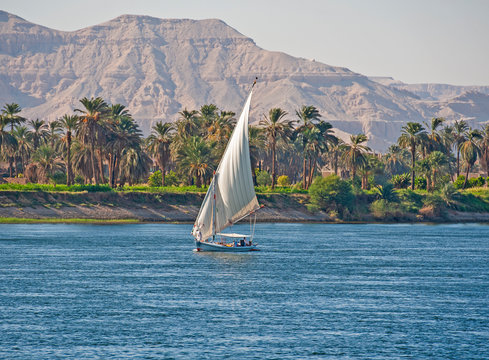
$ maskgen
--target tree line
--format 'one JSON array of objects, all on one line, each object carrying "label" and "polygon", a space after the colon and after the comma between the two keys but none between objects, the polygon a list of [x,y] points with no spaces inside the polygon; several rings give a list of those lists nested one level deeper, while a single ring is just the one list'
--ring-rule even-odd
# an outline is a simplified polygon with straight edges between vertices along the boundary
[{"label": "tree line", "polygon": [[[220,109],[214,104],[203,105],[199,110],[181,110],[177,121],[173,123],[159,121],[152,128],[149,136],[145,139],[138,125],[126,107],[120,104],[110,104],[100,97],[85,98],[79,100],[80,107],[54,121],[29,120],[21,116],[21,107],[14,103],[4,105],[0,117],[0,159],[5,165],[9,177],[24,176],[30,182],[46,183],[52,181],[57,182],[91,184],[108,184],[112,187],[146,183],[150,174],[159,171],[161,186],[183,184],[200,186],[209,184],[236,123],[235,113]],[[351,179],[352,184],[365,189],[388,182],[399,188],[420,188],[432,191],[449,182],[460,181],[467,187],[469,174],[477,165],[489,175],[489,124],[482,129],[471,129],[463,119],[450,125],[442,118],[434,118],[425,123],[409,122],[402,128],[397,143],[391,146],[385,154],[376,154],[366,145],[367,137],[363,134],[351,135],[349,141],[343,141],[336,136],[330,123],[321,119],[321,115],[316,107],[303,105],[291,114],[279,108],[273,108],[261,116],[257,124],[249,127],[250,154],[255,185],[265,185],[275,188],[280,174],[284,180],[281,185],[290,183],[307,190],[321,170],[326,168],[338,175]]]}]

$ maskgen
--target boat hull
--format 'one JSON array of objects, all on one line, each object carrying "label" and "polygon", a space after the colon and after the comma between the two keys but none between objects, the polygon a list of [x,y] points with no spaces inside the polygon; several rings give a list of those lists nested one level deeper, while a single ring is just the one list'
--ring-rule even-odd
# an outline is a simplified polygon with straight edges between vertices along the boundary
[{"label": "boat hull", "polygon": [[240,252],[259,251],[259,249],[255,246],[257,245],[245,246],[228,246],[216,243],[210,242],[202,242],[196,241],[196,251],[203,251],[226,252]]}]

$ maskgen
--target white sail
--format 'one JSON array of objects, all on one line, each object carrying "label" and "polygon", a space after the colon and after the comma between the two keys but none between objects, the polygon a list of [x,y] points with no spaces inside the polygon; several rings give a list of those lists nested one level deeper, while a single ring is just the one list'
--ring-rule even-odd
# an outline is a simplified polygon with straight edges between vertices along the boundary
[{"label": "white sail", "polygon": [[232,134],[223,156],[203,202],[195,223],[193,233],[197,237],[198,231],[203,242],[216,233],[220,232],[226,228],[260,207],[256,197],[251,170],[248,133],[248,118],[252,94],[251,91],[240,117]]}]

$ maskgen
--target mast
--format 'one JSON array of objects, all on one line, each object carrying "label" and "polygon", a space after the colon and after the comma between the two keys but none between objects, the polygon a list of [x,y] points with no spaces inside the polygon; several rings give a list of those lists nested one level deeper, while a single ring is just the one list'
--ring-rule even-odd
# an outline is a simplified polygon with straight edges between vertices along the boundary
[{"label": "mast", "polygon": [[215,240],[216,228],[216,210],[217,206],[216,201],[216,189],[217,175],[214,170],[213,192],[213,211],[212,218],[213,216],[212,225],[212,231],[213,241]]}]

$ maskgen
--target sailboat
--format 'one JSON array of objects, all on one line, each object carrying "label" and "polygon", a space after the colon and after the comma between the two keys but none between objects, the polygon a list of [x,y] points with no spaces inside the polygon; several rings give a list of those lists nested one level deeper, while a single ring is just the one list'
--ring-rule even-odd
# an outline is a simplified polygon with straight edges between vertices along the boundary
[{"label": "sailboat", "polygon": [[[248,120],[251,101],[255,80],[246,101],[240,117],[232,134],[208,189],[193,227],[192,234],[195,238],[196,251],[213,251],[236,252],[258,251],[257,245],[253,243],[254,230],[256,222],[256,211],[260,208],[255,191],[252,176],[249,146],[248,125]],[[250,234],[226,233],[222,231],[248,216],[250,216]],[[254,221],[252,225],[251,214],[255,214]]]}]

